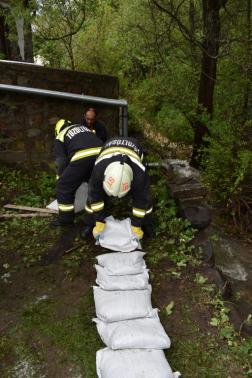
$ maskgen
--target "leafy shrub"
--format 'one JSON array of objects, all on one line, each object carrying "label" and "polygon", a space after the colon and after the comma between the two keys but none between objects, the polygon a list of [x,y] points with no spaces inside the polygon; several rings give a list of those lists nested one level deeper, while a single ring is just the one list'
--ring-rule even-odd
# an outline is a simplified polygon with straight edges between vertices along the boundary
[{"label": "leafy shrub", "polygon": [[246,128],[242,128],[235,125],[231,125],[224,121],[216,121],[211,123],[209,127],[211,135],[204,139],[210,144],[204,150],[203,164],[204,164],[206,168],[204,176],[204,180],[212,192],[214,201],[220,201],[229,206],[233,204],[235,200],[235,196],[245,190],[247,185],[251,187],[252,181],[252,153],[246,140]]}]

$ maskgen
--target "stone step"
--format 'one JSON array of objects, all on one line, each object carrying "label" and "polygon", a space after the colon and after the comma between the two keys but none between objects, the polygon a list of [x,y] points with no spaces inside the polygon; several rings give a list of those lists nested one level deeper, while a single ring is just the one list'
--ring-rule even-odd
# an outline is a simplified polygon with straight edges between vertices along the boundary
[{"label": "stone step", "polygon": [[184,178],[176,180],[170,181],[171,182],[166,181],[166,185],[168,189],[168,192],[172,198],[177,199],[182,199],[201,196],[204,197],[207,195],[208,191],[207,187],[200,181],[192,177],[186,177],[188,178]]}]

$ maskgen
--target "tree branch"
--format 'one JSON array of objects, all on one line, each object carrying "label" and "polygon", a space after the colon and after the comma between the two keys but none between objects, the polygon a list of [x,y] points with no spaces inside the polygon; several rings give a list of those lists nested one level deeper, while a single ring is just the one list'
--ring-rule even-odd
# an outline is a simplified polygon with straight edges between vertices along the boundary
[{"label": "tree branch", "polygon": [[[61,40],[68,37],[72,36],[78,33],[84,23],[86,16],[85,10],[82,7],[81,11],[83,12],[83,16],[81,21],[77,29],[72,29],[72,24],[67,21],[66,20],[66,25],[67,23],[70,29],[70,32],[64,35],[60,36],[59,35],[54,37],[49,37],[48,34],[44,34],[43,31],[38,30],[38,34],[45,40],[51,41],[54,40]],[[57,31],[56,34],[58,34]]]}]

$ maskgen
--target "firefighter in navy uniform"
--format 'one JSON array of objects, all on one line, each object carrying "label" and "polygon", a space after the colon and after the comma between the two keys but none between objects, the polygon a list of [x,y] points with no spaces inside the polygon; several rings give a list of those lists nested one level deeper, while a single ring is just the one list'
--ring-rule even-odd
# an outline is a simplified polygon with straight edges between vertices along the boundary
[{"label": "firefighter in navy uniform", "polygon": [[97,110],[93,108],[89,108],[84,114],[84,118],[78,123],[87,127],[92,131],[105,143],[107,139],[107,134],[105,125],[97,120]]},{"label": "firefighter in navy uniform", "polygon": [[56,125],[55,131],[56,137],[54,143],[55,164],[57,168],[56,175],[56,193],[59,210],[59,219],[50,222],[50,226],[72,226],[74,219],[74,203],[75,193],[79,186],[84,182],[88,182],[96,159],[102,147],[103,143],[89,128],[78,124],[74,124],[66,120],[60,120]]},{"label": "firefighter in navy uniform", "polygon": [[144,232],[147,237],[156,237],[152,224],[152,202],[149,177],[145,163],[143,159],[143,146],[135,139],[127,137],[115,137],[107,141],[104,145],[95,163],[89,183],[88,196],[87,202],[85,208],[85,213],[84,220],[86,225],[80,237],[85,240],[93,234],[98,241],[100,231],[103,231],[106,223],[104,221],[105,216],[104,201],[107,195],[116,198],[124,197],[126,194],[131,193],[133,201],[133,207],[131,221],[132,232],[136,234],[138,240],[142,239]]}]

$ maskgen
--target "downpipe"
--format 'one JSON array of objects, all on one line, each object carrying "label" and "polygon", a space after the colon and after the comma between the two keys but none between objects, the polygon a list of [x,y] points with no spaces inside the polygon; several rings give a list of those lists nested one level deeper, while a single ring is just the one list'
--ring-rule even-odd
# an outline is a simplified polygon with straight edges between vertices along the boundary
[{"label": "downpipe", "polygon": [[55,98],[59,98],[64,100],[68,100],[84,102],[91,102],[97,104],[101,104],[113,106],[122,107],[122,137],[128,137],[128,105],[126,100],[108,99],[99,97],[75,94],[71,93],[55,91],[28,87],[15,86],[13,85],[0,84],[0,90],[6,91],[10,91],[20,93],[32,95],[38,95],[51,97]]},{"label": "downpipe", "polygon": [[161,167],[167,171],[165,172],[168,172],[169,166],[168,164],[164,163],[159,163],[149,162],[145,164],[148,166],[146,167],[151,168],[156,168]]}]

